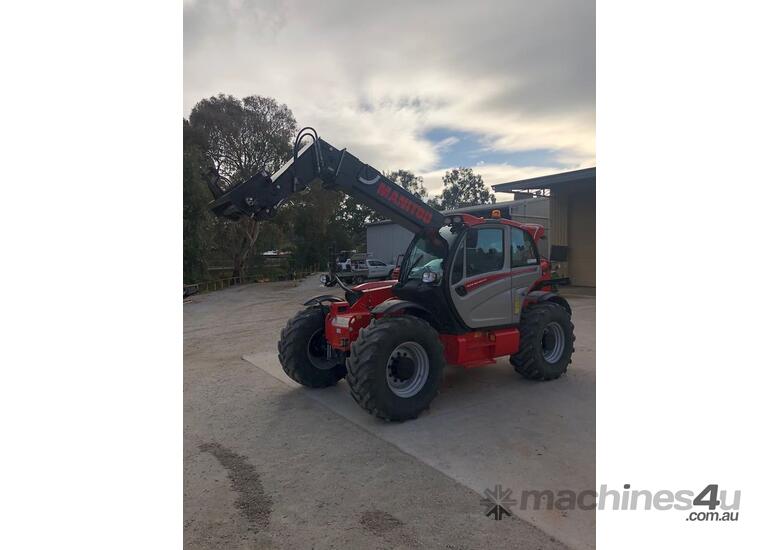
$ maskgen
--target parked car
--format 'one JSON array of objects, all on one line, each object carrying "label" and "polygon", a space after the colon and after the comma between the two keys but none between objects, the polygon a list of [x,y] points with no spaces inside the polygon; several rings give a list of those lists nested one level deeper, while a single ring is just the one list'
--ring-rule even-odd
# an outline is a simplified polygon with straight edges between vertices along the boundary
[{"label": "parked car", "polygon": [[371,259],[367,259],[366,261],[369,271],[369,278],[374,279],[376,278],[383,279],[389,278],[390,275],[393,270],[393,266],[391,266],[379,260]]},{"label": "parked car", "polygon": [[369,271],[368,266],[363,263],[354,262],[349,265],[347,270],[338,270],[337,273],[340,279],[344,282],[351,285],[361,284],[369,279]]}]

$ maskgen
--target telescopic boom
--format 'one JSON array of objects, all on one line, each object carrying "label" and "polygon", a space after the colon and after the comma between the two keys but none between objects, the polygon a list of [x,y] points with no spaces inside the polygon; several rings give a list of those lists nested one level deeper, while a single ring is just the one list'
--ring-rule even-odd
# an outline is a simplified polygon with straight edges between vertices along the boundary
[{"label": "telescopic boom", "polygon": [[[339,150],[318,137],[314,131],[308,128],[301,131],[296,141],[293,157],[278,171],[272,176],[264,171],[259,172],[247,180],[222,193],[215,191],[215,199],[209,207],[215,214],[235,220],[244,217],[262,220],[272,217],[280,206],[292,195],[308,188],[316,182],[321,182],[325,189],[338,189],[352,196],[362,203],[414,233],[427,229],[439,229],[443,224],[444,218],[442,214],[414,195],[384,176],[377,170],[343,149]],[[301,137],[309,134],[314,140],[299,148]],[[218,189],[216,185],[212,185],[212,192]]]}]

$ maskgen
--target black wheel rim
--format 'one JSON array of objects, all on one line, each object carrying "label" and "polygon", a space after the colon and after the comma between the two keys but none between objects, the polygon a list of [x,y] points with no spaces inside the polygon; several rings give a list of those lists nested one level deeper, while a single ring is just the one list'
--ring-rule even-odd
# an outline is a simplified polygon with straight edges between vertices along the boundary
[{"label": "black wheel rim", "polygon": [[329,370],[337,365],[337,360],[327,358],[327,343],[323,329],[317,329],[310,337],[307,346],[307,355],[312,365],[321,370]]}]

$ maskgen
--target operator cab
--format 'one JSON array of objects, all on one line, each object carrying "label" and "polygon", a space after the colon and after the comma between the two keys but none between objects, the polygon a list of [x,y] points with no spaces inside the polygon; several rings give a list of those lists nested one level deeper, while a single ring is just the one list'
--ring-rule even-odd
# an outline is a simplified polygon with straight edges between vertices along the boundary
[{"label": "operator cab", "polygon": [[433,321],[444,332],[461,333],[483,328],[494,328],[517,325],[525,296],[532,285],[544,277],[550,277],[542,269],[545,264],[539,254],[536,242],[543,234],[543,227],[533,224],[525,224],[496,217],[485,219],[463,214],[445,218],[445,224],[437,231],[432,229],[421,231],[411,242],[401,267],[399,280],[393,290],[398,297],[419,303],[432,312]]}]

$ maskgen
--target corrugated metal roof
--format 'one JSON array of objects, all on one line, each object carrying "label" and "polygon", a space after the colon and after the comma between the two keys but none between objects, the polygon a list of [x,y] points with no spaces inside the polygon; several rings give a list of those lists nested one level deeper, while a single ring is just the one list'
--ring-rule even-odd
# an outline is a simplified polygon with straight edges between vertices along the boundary
[{"label": "corrugated metal roof", "polygon": [[507,192],[520,191],[530,189],[543,189],[563,185],[595,180],[596,176],[596,167],[582,169],[566,172],[522,180],[492,185],[492,189],[496,192]]}]

